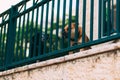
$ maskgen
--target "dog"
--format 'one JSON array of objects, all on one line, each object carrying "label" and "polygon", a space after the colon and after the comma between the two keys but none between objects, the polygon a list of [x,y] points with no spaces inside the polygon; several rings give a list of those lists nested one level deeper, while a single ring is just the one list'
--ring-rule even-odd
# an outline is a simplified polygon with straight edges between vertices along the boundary
[{"label": "dog", "polygon": [[[71,32],[70,41],[70,45],[73,46],[77,44],[80,44],[82,43],[82,27],[79,26],[78,29],[78,34],[77,43],[75,41],[75,28],[76,24],[75,23],[71,23]],[[67,39],[68,38],[69,26],[67,24],[64,28],[63,34],[62,32],[63,37]],[[82,51],[87,50],[92,48],[90,47],[84,47],[86,48],[79,49],[79,51]],[[85,42],[89,42],[89,39],[87,35],[85,33]]]},{"label": "dog", "polygon": [[[29,55],[30,57],[38,56],[39,53],[38,54],[39,46],[41,46],[41,49],[40,49],[41,51],[40,51],[40,55],[42,55],[44,52],[43,50],[44,50],[44,47],[45,45],[44,45],[45,39],[47,41],[49,40],[49,34],[45,34],[45,33],[43,33],[41,34],[41,39],[40,39],[40,33],[36,33],[35,35],[32,36],[32,38],[31,38],[30,46],[31,46],[31,49],[30,49],[30,55]],[[39,41],[41,41],[41,45]],[[48,48],[47,45],[46,48]],[[39,39],[40,39],[40,40]],[[39,44],[40,44],[40,45]],[[34,51],[35,50],[35,51]],[[34,53],[35,52],[35,53]]]}]

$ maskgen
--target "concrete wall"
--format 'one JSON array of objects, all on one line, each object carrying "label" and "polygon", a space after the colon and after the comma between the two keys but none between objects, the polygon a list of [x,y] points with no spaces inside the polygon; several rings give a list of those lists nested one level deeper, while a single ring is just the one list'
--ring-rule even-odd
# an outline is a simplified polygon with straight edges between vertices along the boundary
[{"label": "concrete wall", "polygon": [[73,54],[58,58],[45,61],[36,63],[34,64],[28,65],[21,67],[17,68],[2,72],[0,72],[0,80],[120,80],[120,43],[116,43],[114,44],[109,44],[105,46],[101,47],[99,47],[85,51]]}]

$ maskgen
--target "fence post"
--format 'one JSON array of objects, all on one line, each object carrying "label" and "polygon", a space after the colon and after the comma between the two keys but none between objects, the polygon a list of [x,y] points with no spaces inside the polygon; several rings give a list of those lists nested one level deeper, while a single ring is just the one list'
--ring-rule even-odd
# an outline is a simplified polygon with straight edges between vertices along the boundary
[{"label": "fence post", "polygon": [[16,30],[17,18],[12,17],[15,16],[17,13],[17,7],[13,6],[12,6],[10,10],[9,17],[8,28],[7,39],[6,48],[6,52],[5,65],[5,69],[8,69],[8,66],[11,64],[14,57],[14,50],[15,40]]}]

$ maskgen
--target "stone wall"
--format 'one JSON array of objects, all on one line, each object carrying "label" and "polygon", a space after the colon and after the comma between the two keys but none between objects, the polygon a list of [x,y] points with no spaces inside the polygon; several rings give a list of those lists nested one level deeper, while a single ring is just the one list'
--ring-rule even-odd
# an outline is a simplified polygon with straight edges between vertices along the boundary
[{"label": "stone wall", "polygon": [[92,49],[86,51],[80,52],[73,54],[58,58],[45,61],[32,64],[17,68],[2,72],[0,72],[0,80],[120,80],[120,47],[120,43],[116,43],[114,44],[109,44],[105,46],[101,47],[99,47]]}]

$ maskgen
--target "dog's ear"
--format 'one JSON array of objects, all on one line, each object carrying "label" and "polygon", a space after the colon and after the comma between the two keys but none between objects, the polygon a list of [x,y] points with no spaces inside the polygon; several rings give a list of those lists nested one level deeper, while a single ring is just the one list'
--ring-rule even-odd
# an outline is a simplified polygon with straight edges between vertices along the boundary
[{"label": "dog's ear", "polygon": [[68,31],[68,26],[67,24],[64,28],[65,31]]}]

